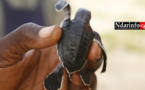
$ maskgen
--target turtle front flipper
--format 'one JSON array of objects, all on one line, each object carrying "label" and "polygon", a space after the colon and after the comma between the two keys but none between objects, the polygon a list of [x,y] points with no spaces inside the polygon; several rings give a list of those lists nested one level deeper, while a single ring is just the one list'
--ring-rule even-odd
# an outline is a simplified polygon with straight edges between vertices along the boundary
[{"label": "turtle front flipper", "polygon": [[94,37],[95,39],[98,43],[101,49],[103,55],[104,63],[103,68],[101,72],[105,72],[106,71],[106,67],[107,61],[106,63],[107,57],[104,46],[103,46],[100,35],[96,32],[94,30]]},{"label": "turtle front flipper", "polygon": [[80,76],[84,84],[84,85],[89,86],[91,81],[90,75],[88,71],[83,68],[79,71],[80,75]]},{"label": "turtle front flipper", "polygon": [[47,76],[44,82],[44,85],[47,90],[56,90],[61,87],[61,84],[63,75],[64,67],[63,68],[62,63],[60,63],[56,69],[55,68],[55,72],[54,70],[51,74]]},{"label": "turtle front flipper", "polygon": [[57,2],[55,6],[56,7],[56,11],[60,12],[60,11],[64,9],[65,15],[65,17],[63,21],[61,22],[60,27],[62,27],[66,24],[68,24],[66,23],[70,21],[70,15],[71,11],[70,10],[70,6],[68,2],[61,0]]}]

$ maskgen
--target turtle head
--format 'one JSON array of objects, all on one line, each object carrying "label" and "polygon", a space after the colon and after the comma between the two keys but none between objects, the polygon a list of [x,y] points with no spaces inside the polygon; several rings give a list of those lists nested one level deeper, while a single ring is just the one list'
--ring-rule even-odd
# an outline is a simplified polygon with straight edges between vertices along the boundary
[{"label": "turtle head", "polygon": [[89,10],[82,8],[80,8],[77,12],[75,16],[75,19],[82,19],[88,22],[90,21],[91,17],[91,12]]}]

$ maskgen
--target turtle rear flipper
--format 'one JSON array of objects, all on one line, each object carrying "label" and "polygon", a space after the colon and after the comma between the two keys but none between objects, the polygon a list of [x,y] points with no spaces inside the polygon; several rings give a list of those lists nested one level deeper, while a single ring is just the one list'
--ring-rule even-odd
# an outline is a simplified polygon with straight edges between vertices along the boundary
[{"label": "turtle rear flipper", "polygon": [[72,79],[73,74],[68,74],[69,76],[70,82]]},{"label": "turtle rear flipper", "polygon": [[56,69],[55,68],[55,72],[54,70],[50,75],[48,75],[44,82],[45,88],[48,90],[56,90],[60,88],[61,86],[62,79],[63,75],[64,67],[63,68],[62,63],[60,63]]},{"label": "turtle rear flipper", "polygon": [[98,43],[101,49],[103,56],[104,62],[103,67],[101,72],[105,72],[106,71],[106,67],[107,61],[106,63],[107,57],[104,46],[103,46],[100,35],[95,31],[94,32],[94,37]]},{"label": "turtle rear flipper", "polygon": [[83,68],[79,71],[80,75],[80,76],[84,84],[84,85],[89,86],[91,81],[90,75],[88,71]]}]

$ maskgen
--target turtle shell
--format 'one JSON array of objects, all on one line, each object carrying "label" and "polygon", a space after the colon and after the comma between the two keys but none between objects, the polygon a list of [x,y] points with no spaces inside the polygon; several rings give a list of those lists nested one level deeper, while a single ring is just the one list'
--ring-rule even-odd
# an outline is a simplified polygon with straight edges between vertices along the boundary
[{"label": "turtle shell", "polygon": [[80,18],[76,19],[75,19],[64,24],[63,23],[62,29],[62,33],[61,38],[58,43],[58,53],[60,57],[60,59],[63,63],[64,67],[66,68],[69,73],[73,73],[75,71],[79,71],[85,64],[87,60],[88,55],[90,47],[93,41],[94,36],[93,31],[90,26],[89,23],[82,19],[78,19]]},{"label": "turtle shell", "polygon": [[47,90],[56,90],[61,87],[61,85],[63,74],[64,69],[66,69],[68,72],[69,79],[71,80],[73,75],[73,72],[78,71],[82,80],[84,84],[84,85],[89,86],[91,82],[91,77],[89,72],[83,68],[87,61],[87,59],[89,52],[90,47],[94,39],[97,41],[102,51],[102,55],[101,59],[104,58],[104,65],[102,71],[103,72],[105,72],[106,68],[106,60],[107,58],[105,50],[102,43],[101,44],[101,39],[98,33],[92,30],[91,26],[90,26],[89,22],[91,18],[91,13],[89,10],[82,8],[80,8],[77,12],[75,16],[75,19],[71,20],[70,17],[71,13],[70,12],[70,6],[68,2],[61,0],[56,3],[56,10],[59,11],[64,10],[65,16],[65,17],[61,24],[60,25],[62,28],[62,34],[57,46],[58,50],[58,54],[60,58],[61,62],[57,68],[49,75],[46,78],[44,82],[45,86]]}]

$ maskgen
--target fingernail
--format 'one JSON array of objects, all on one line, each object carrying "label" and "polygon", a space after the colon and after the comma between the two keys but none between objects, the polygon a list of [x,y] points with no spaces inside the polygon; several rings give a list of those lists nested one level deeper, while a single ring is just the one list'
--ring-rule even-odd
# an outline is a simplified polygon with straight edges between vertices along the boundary
[{"label": "fingernail", "polygon": [[55,28],[55,24],[54,26],[46,27],[42,28],[39,32],[39,37],[43,39],[50,39],[48,38],[52,37],[53,32]]},{"label": "fingernail", "polygon": [[100,48],[99,48],[97,57],[95,58],[97,59],[101,59],[102,53]]},{"label": "fingernail", "polygon": [[82,79],[80,78],[80,74],[77,72],[75,72],[72,77],[72,83],[76,85],[81,86],[83,85]]}]

